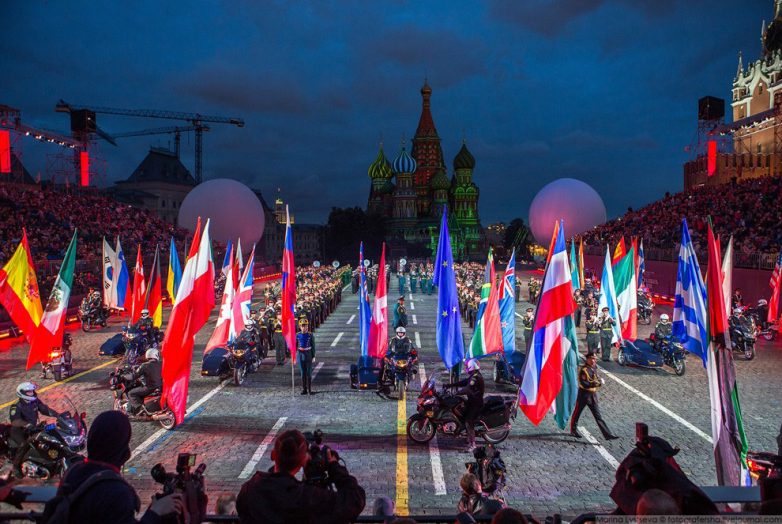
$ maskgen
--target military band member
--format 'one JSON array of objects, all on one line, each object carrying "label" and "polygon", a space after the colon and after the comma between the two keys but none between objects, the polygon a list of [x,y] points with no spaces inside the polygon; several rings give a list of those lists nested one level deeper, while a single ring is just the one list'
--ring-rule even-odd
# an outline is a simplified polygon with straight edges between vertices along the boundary
[{"label": "military band member", "polygon": [[599,377],[596,362],[596,353],[588,353],[586,357],[586,363],[580,366],[578,374],[578,383],[579,387],[576,405],[571,418],[571,435],[577,438],[583,437],[578,430],[578,422],[581,414],[584,408],[588,407],[592,413],[601,432],[606,440],[611,440],[619,438],[609,430],[600,412],[598,398],[598,390],[603,384],[603,379]]},{"label": "military band member", "polygon": [[534,316],[533,308],[527,308],[525,316],[522,319],[523,330],[526,348],[526,352],[529,353],[530,348],[532,341],[533,328]]},{"label": "military band member", "polygon": [[309,332],[309,323],[306,317],[301,319],[299,323],[301,332],[296,335],[297,345],[297,357],[299,362],[303,386],[302,395],[312,394],[312,374],[313,364],[315,357],[315,344],[314,335]]},{"label": "military band member", "polygon": [[404,296],[400,296],[394,310],[393,324],[393,328],[395,329],[401,326],[406,328],[408,323],[407,318],[406,310],[404,302]]},{"label": "military band member", "polygon": [[600,342],[602,354],[602,361],[610,361],[611,355],[612,340],[614,335],[614,326],[616,325],[616,321],[609,314],[609,307],[603,307],[601,316],[599,317],[600,329]]},{"label": "military band member", "polygon": [[600,339],[600,324],[596,313],[593,313],[587,317],[585,324],[587,332],[587,345],[588,353],[596,353],[598,350]]}]

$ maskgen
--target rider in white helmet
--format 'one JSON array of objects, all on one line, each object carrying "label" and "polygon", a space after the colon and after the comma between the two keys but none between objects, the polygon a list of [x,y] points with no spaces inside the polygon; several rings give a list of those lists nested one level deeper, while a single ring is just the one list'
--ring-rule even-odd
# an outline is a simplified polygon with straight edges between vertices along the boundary
[{"label": "rider in white helmet", "polygon": [[465,369],[468,374],[467,378],[453,383],[447,384],[446,387],[453,387],[458,388],[456,394],[466,396],[465,408],[463,416],[468,442],[468,446],[471,450],[475,448],[475,436],[474,425],[483,407],[484,387],[484,380],[480,372],[480,366],[477,359],[468,359],[465,364]]},{"label": "rider in white helmet", "polygon": [[672,335],[672,325],[669,321],[669,316],[664,313],[660,315],[660,319],[655,328],[655,339],[653,347],[657,349],[661,348],[661,345],[664,340],[669,339]]},{"label": "rider in white helmet", "polygon": [[21,477],[21,466],[29,448],[28,436],[39,428],[38,413],[51,417],[58,417],[59,413],[46,405],[37,396],[37,385],[31,382],[23,382],[17,386],[16,393],[18,400],[10,406],[9,417],[11,423],[9,443],[11,448],[16,448],[13,458],[14,474]]},{"label": "rider in white helmet", "polygon": [[151,348],[146,351],[145,355],[146,361],[140,365],[136,374],[139,378],[141,385],[131,389],[128,393],[130,414],[136,414],[143,403],[144,397],[152,394],[162,388],[162,363],[160,359],[160,354],[157,348]]}]

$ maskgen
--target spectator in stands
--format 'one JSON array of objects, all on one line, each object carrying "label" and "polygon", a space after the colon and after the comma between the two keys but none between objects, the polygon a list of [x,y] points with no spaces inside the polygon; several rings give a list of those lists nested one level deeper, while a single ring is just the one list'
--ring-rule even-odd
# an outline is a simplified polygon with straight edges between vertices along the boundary
[{"label": "spectator in stands", "polygon": [[648,489],[639,499],[636,506],[636,515],[680,515],[681,511],[675,500],[667,493],[659,489]]},{"label": "spectator in stands", "polygon": [[[127,416],[119,411],[106,411],[96,417],[89,430],[87,442],[88,457],[82,462],[77,462],[65,472],[55,497],[46,504],[43,521],[59,521],[56,517],[60,511],[69,510],[67,522],[74,524],[94,524],[110,522],[120,524],[139,523],[148,524],[161,522],[161,516],[184,516],[186,511],[182,496],[176,493],[154,500],[138,522],[134,517],[140,508],[140,500],[135,491],[120,474],[121,468],[130,456],[131,425]],[[78,493],[80,485],[90,483],[84,492]],[[63,498],[71,496],[69,505]],[[104,478],[99,482],[95,481],[100,478]]]},{"label": "spectator in stands", "polygon": [[264,522],[274,524],[325,523],[350,523],[363,511],[365,504],[365,491],[338,461],[336,454],[331,449],[325,452],[328,474],[337,491],[300,481],[294,477],[310,460],[308,444],[303,434],[297,430],[287,430],[277,437],[271,455],[274,466],[267,472],[258,472],[242,486],[237,499],[237,508],[241,523]]},{"label": "spectator in stands", "polygon": [[518,510],[511,508],[503,508],[495,514],[490,524],[527,524],[528,522],[527,518]]}]

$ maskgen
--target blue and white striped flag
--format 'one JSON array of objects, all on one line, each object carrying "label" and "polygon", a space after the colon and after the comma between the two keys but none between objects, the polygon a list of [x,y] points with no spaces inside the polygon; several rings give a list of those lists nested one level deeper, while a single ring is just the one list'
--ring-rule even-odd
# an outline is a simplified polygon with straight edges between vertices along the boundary
[{"label": "blue and white striped flag", "polygon": [[686,219],[682,219],[682,238],[679,255],[675,298],[673,315],[672,334],[680,340],[687,351],[701,357],[705,367],[707,362],[708,348],[707,328],[708,320],[707,297],[706,289],[689,233]]}]

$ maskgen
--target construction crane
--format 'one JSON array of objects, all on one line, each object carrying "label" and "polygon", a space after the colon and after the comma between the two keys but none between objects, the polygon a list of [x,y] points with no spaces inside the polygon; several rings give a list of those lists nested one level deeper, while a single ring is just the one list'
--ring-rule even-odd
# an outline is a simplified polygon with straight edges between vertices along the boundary
[{"label": "construction crane", "polygon": [[[197,131],[199,128],[192,126],[171,126],[169,127],[165,127],[118,133],[113,134],[112,137],[116,139],[121,138],[152,135],[169,134],[175,134],[175,153],[178,158],[180,155],[181,134],[186,132]],[[201,131],[208,131],[211,129],[207,126],[200,126]]]},{"label": "construction crane", "polygon": [[242,118],[204,115],[197,113],[190,113],[162,110],[134,109],[124,109],[105,107],[98,107],[69,104],[61,99],[54,109],[58,112],[70,113],[74,111],[89,111],[96,113],[123,116],[160,119],[166,119],[186,121],[195,129],[195,164],[194,177],[197,184],[202,182],[203,131],[207,130],[206,123],[228,124],[243,128],[245,124]]},{"label": "construction crane", "polygon": [[42,142],[46,142],[73,149],[86,149],[86,145],[81,141],[77,140],[72,137],[66,136],[59,133],[33,127],[23,123],[21,119],[21,111],[15,108],[5,105],[0,104],[0,128],[11,130],[23,135],[34,138]]}]

